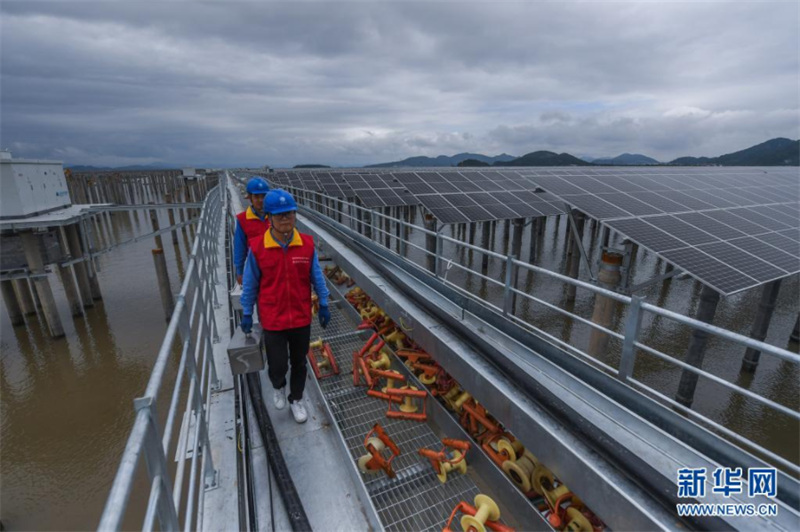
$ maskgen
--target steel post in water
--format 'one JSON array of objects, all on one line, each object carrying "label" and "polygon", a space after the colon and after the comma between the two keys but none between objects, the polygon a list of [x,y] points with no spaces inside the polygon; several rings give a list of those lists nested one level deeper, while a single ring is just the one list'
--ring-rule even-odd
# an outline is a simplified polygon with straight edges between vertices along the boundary
[{"label": "steel post in water", "polygon": [[[88,272],[87,261],[74,263],[74,269],[78,287],[82,302],[84,307],[90,307],[94,305],[93,297]],[[86,254],[81,246],[80,237],[76,223],[65,227],[66,240],[69,248],[69,254],[74,258],[86,258]]]},{"label": "steel post in water", "polygon": [[[759,341],[764,341],[770,324],[779,292],[781,283],[780,279],[764,284],[756,316],[751,330],[750,337]],[[741,370],[747,372],[754,373],[758,365],[761,352],[755,349],[747,347],[742,364]]]},{"label": "steel post in water", "polygon": [[[603,251],[598,276],[598,280],[601,286],[609,290],[615,290],[621,278],[620,269],[622,261],[622,254]],[[591,321],[606,328],[610,328],[617,304],[615,301],[603,295],[597,294],[595,298],[594,308]],[[598,357],[606,352],[610,336],[597,329],[591,328],[588,351],[591,356]]]},{"label": "steel post in water", "polygon": [[[517,218],[513,220],[513,229],[510,255],[516,258],[521,256],[522,236],[524,228],[524,218]],[[518,268],[515,267],[511,279],[511,287],[516,289],[518,278]],[[511,293],[511,309],[516,309],[516,293]]]},{"label": "steel post in water", "polygon": [[[83,306],[71,269],[69,265],[60,264],[58,269],[61,281],[65,291],[66,296],[70,306],[70,311],[73,316],[79,316],[83,315]],[[59,237],[59,243],[64,260],[72,258],[69,248],[64,228],[60,227],[58,231]]]},{"label": "steel post in water", "polygon": [[[150,209],[149,212],[150,219],[153,230],[155,232],[159,231],[160,228],[156,209]],[[162,239],[160,235],[156,234],[154,238],[157,249],[163,249],[163,244]]]},{"label": "steel post in water", "polygon": [[[42,305],[44,315],[51,337],[56,338],[64,336],[64,331],[47,276],[42,276],[34,279],[33,283]],[[31,232],[25,232],[20,234],[29,270],[35,274],[41,274],[45,273],[44,266],[44,260],[40,250],[38,236]]]},{"label": "steel post in water", "polygon": [[[574,211],[575,228],[578,236],[572,239],[571,256],[569,266],[569,271],[568,275],[574,279],[577,279],[580,265],[580,252],[579,245],[583,235],[585,222],[586,218],[584,214],[579,211]],[[567,301],[574,302],[576,295],[576,285],[570,284],[567,288]],[[568,233],[572,233],[568,228]]]},{"label": "steel post in water", "polygon": [[390,222],[391,208],[386,206],[383,210],[384,218],[384,223],[385,247],[390,250],[391,247],[391,220]]},{"label": "steel post in water", "polygon": [[602,247],[606,248],[607,247],[609,246],[610,236],[610,229],[607,225],[603,225],[602,232],[602,238],[601,236],[602,242]]},{"label": "steel post in water", "polygon": [[792,332],[790,336],[790,342],[796,342],[794,343],[800,342],[800,315],[798,315],[798,317],[795,323],[795,325]]},{"label": "steel post in water", "polygon": [[371,211],[363,210],[361,212],[361,217],[363,225],[364,232],[364,236],[369,239],[372,239],[372,233],[373,233],[371,225],[372,225],[372,220]]},{"label": "steel post in water", "polygon": [[24,317],[17,297],[15,293],[13,284],[11,280],[0,281],[0,287],[2,290],[2,296],[5,303],[10,320],[13,326],[16,326],[24,324]]},{"label": "steel post in water", "polygon": [[32,315],[36,314],[36,307],[32,297],[31,290],[28,279],[16,279],[12,281],[12,283],[16,291],[18,300],[22,311],[24,315]]},{"label": "steel post in water", "polygon": [[[172,228],[171,232],[172,240],[173,244],[177,246],[178,242],[177,232],[175,228],[175,219],[174,210],[170,208],[171,209],[167,209],[169,223]],[[172,204],[172,194],[168,192],[165,195],[165,202],[168,204]]]},{"label": "steel post in water", "polygon": [[469,244],[474,245],[474,240],[476,229],[476,222],[470,222],[469,225],[469,235],[468,240]]},{"label": "steel post in water", "polygon": [[166,261],[163,249],[152,249],[153,259],[161,298],[166,320],[170,320],[174,306],[174,299],[172,294]]},{"label": "steel post in water", "polygon": [[[490,241],[491,223],[490,221],[483,221],[482,224],[482,248],[485,250],[489,250]],[[486,275],[488,269],[489,255],[486,253],[482,253],[482,274]]]},{"label": "steel post in water", "polygon": [[[703,285],[696,317],[697,320],[710,324],[713,320],[720,297],[719,293],[708,286]],[[705,349],[709,333],[696,328],[692,333],[687,353],[686,363],[698,368],[702,367]],[[678,391],[675,398],[677,402],[687,407],[691,407],[699,375],[687,369],[683,369]]]},{"label": "steel post in water", "polygon": [[530,230],[529,255],[529,263],[534,265],[536,254],[537,240],[541,223],[540,222],[544,219],[540,217],[536,217],[531,219]]},{"label": "steel post in water", "polygon": [[[403,238],[401,244],[401,255],[406,257],[408,253],[408,248],[407,244],[409,237],[410,233],[410,229],[409,225],[403,225]],[[414,213],[411,207],[401,207],[402,210],[405,216],[407,224],[411,224],[413,220]]]},{"label": "steel post in water", "polygon": [[88,264],[89,282],[92,298],[96,300],[98,299],[102,299],[97,273],[98,270],[95,261],[90,257],[95,248],[92,240],[86,228],[85,218],[81,232],[81,236],[82,246],[88,259],[85,264]]},{"label": "steel post in water", "polygon": [[622,277],[621,286],[624,291],[627,291],[630,286],[632,280],[631,277],[631,272],[635,255],[634,243],[627,239],[626,238],[623,242],[625,249],[623,258],[622,271]]},{"label": "steel post in water", "polygon": [[[436,259],[436,255],[437,247],[436,249],[437,239],[435,234],[426,233],[425,238],[425,247],[427,252],[426,257],[427,269],[436,275],[437,274],[436,267],[437,260]],[[426,214],[423,221],[425,229],[432,232],[436,232],[436,218],[430,214]]]},{"label": "steel post in water", "polygon": [[[394,208],[394,219],[396,220],[395,227],[396,244],[395,248],[397,253],[400,254],[402,253],[401,248],[401,241],[403,228],[402,219],[402,209],[399,205]],[[341,211],[340,214],[341,217]]]}]

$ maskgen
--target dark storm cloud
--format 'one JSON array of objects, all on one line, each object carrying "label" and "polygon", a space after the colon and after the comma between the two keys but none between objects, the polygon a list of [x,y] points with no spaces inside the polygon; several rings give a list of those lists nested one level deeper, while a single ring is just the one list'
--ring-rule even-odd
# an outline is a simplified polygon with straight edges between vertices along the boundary
[{"label": "dark storm cloud", "polygon": [[796,3],[707,4],[615,3],[428,3],[64,2],[5,2],[0,3],[2,144],[21,156],[61,158],[70,163],[117,164],[144,162],[243,164],[322,162],[333,164],[361,164],[421,154],[434,155],[464,151],[523,154],[540,148],[589,155],[615,155],[623,151],[642,152],[665,161],[681,155],[715,155],[740,149],[775,136],[798,137],[798,8]]}]

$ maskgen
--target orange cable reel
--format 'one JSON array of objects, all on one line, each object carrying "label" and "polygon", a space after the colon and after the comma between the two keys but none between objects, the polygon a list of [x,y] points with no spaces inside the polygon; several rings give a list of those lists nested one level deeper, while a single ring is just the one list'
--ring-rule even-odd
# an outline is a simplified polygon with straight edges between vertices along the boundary
[{"label": "orange cable reel", "polygon": [[[395,458],[401,454],[400,449],[377,422],[370,431],[366,435],[364,441],[364,446],[368,453],[360,457],[357,462],[358,468],[362,473],[378,473],[382,471],[390,478],[395,478],[395,473],[392,467],[392,463]],[[386,450],[390,451],[387,458],[383,454]]]},{"label": "orange cable reel", "polygon": [[[402,419],[423,422],[427,421],[427,392],[420,390],[413,386],[407,385],[400,388],[386,388],[385,393],[394,399],[388,402],[388,409],[386,413],[387,417],[393,419]],[[393,409],[391,406],[397,402],[394,398],[399,398],[403,401],[398,405],[397,410]]]},{"label": "orange cable reel", "polygon": [[[363,359],[368,350],[373,347],[374,342],[379,338],[378,332],[374,332],[359,351],[353,351],[353,364],[352,368],[353,376],[353,385],[358,387],[361,383],[361,377],[363,377],[367,383],[367,386],[371,387],[369,372]],[[378,345],[383,348],[383,341],[381,340]]]},{"label": "orange cable reel", "polygon": [[457,471],[466,475],[467,467],[467,463],[465,459],[466,453],[471,447],[471,443],[467,441],[448,438],[441,439],[443,447],[440,451],[436,451],[425,448],[419,449],[418,453],[429,460],[441,483],[446,483],[448,472]]},{"label": "orange cable reel", "polygon": [[411,363],[411,369],[414,370],[421,383],[427,386],[430,386],[436,383],[439,373],[443,371],[441,367],[435,362],[428,364],[420,362]]},{"label": "orange cable reel", "polygon": [[[581,500],[571,492],[566,485],[557,481],[550,470],[539,463],[532,474],[531,481],[533,490],[544,498],[550,512],[547,518],[550,525],[559,530],[569,530],[573,532],[592,532],[595,528],[589,518],[580,511],[584,506]],[[568,508],[564,508],[565,504],[569,504]]]},{"label": "orange cable reel", "polygon": [[[405,376],[397,371],[391,370],[368,369],[371,382],[367,395],[383,400],[392,401],[398,403],[402,402],[402,398],[397,396],[391,396],[386,393],[386,389],[394,388],[397,382],[406,382]],[[386,385],[379,390],[374,389],[380,384],[380,379],[386,379]]]},{"label": "orange cable reel", "polygon": [[477,494],[474,499],[475,507],[463,501],[462,501],[453,509],[445,526],[442,532],[453,532],[450,527],[453,520],[459,511],[464,514],[460,521],[462,530],[466,532],[486,532],[487,528],[494,532],[515,532],[514,528],[505,525],[499,522],[500,516],[500,510],[496,503],[489,496],[482,494]]},{"label": "orange cable reel", "polygon": [[339,374],[339,368],[329,343],[323,342],[321,338],[316,341],[310,343],[307,355],[313,371],[317,379],[319,380]]}]

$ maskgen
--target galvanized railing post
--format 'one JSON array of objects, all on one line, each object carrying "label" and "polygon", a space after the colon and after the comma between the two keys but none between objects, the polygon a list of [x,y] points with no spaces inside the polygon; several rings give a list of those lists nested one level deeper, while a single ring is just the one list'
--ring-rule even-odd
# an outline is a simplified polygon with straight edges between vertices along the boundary
[{"label": "galvanized railing post", "polygon": [[155,414],[153,401],[151,397],[141,397],[134,400],[134,406],[138,416],[144,413],[147,417],[147,427],[143,444],[146,463],[149,477],[152,482],[156,477],[160,477],[160,481],[162,485],[158,499],[158,506],[157,513],[161,530],[170,531],[177,531],[179,527],[177,512],[171,498],[165,495],[171,493],[169,475],[166,465],[166,459],[162,446]]},{"label": "galvanized railing post", "polygon": [[642,297],[633,295],[624,326],[624,337],[619,368],[618,378],[624,382],[628,380],[632,374],[634,366],[636,350],[635,344],[637,341],[642,319],[642,310],[641,312]]},{"label": "galvanized railing post", "polygon": [[512,297],[511,284],[513,277],[513,268],[514,266],[513,261],[516,257],[510,253],[506,259],[506,263],[505,282],[503,296],[503,314],[508,315],[511,310]]}]

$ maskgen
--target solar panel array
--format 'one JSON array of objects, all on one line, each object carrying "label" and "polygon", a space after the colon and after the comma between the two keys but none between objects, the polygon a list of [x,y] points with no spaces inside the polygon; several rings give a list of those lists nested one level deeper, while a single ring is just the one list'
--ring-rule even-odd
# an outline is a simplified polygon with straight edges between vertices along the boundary
[{"label": "solar panel array", "polygon": [[421,204],[444,224],[556,215],[564,213],[563,203],[584,212],[640,245],[650,249],[674,265],[724,294],[731,294],[800,272],[800,175],[797,168],[635,167],[592,168],[588,167],[529,167],[509,169],[419,169],[371,168],[340,170],[336,172],[310,171],[273,172],[269,177],[280,186],[293,186],[342,198],[356,197],[368,208]]},{"label": "solar panel array", "polygon": [[314,191],[320,191],[333,197],[348,198],[357,197],[366,208],[374,208],[423,204],[442,224],[485,221],[557,215],[565,212],[562,202],[552,195],[536,191],[536,185],[517,171],[474,170],[400,171],[393,169],[354,169],[341,172],[315,171],[311,172],[281,171],[270,174],[272,181],[280,186],[292,186]]},{"label": "solar panel array", "polygon": [[400,184],[379,174],[373,173],[344,173],[341,177],[353,190],[355,195],[366,208],[373,208],[414,205],[418,204],[416,198]]},{"label": "solar panel array", "polygon": [[631,240],[654,251],[665,259],[723,294],[731,294],[800,272],[800,175],[797,169],[709,168],[679,169],[670,168],[638,169],[611,169],[527,171],[526,175],[534,182],[572,206],[599,220]]},{"label": "solar panel array", "polygon": [[514,172],[482,171],[441,171],[439,172],[395,172],[390,175],[404,186],[441,222],[445,224],[546,216],[561,214],[565,212],[563,207],[553,195],[533,192],[537,188],[529,180]]}]

